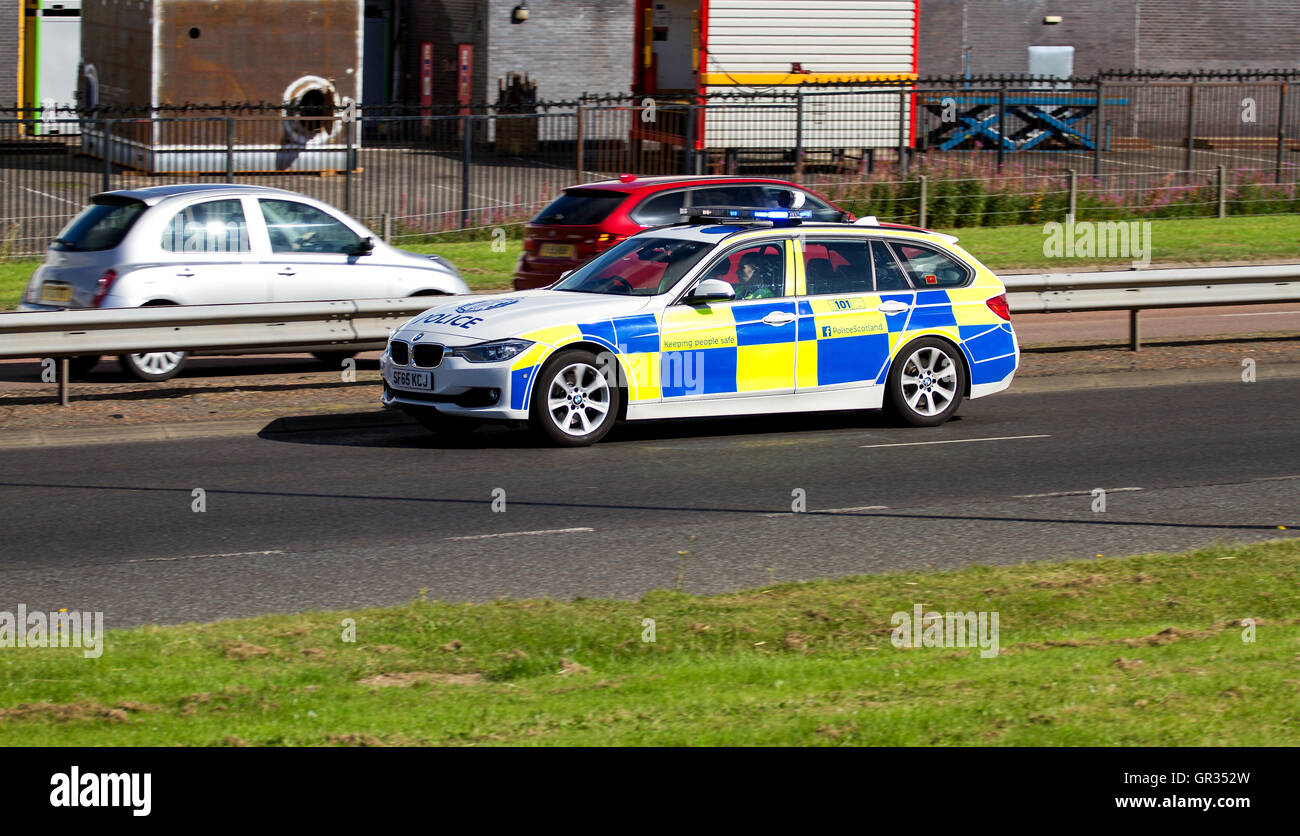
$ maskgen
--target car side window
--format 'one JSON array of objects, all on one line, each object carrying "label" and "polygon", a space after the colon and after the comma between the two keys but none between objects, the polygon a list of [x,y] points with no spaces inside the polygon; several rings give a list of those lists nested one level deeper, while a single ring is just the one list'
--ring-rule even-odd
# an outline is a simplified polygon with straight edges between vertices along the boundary
[{"label": "car side window", "polygon": [[684,204],[685,191],[676,191],[655,195],[643,202],[630,213],[630,217],[637,223],[648,226],[656,226],[679,223],[682,219],[680,211]]},{"label": "car side window", "polygon": [[875,278],[875,292],[906,291],[911,289],[909,282],[894,256],[887,245],[881,241],[871,241],[872,260]]},{"label": "car side window", "polygon": [[280,253],[307,253],[352,254],[361,242],[360,237],[335,217],[307,204],[284,200],[260,199],[259,204],[265,221],[273,252]]},{"label": "car side window", "polygon": [[691,206],[736,206],[747,207],[764,205],[761,201],[761,195],[756,187],[748,185],[729,186],[725,185],[712,185],[691,190]]},{"label": "car side window", "polygon": [[967,282],[971,274],[969,269],[951,256],[929,247],[894,241],[893,247],[914,285],[918,289],[953,287],[961,286]]},{"label": "car side window", "polygon": [[736,301],[785,297],[785,255],[784,244],[780,242],[768,242],[759,245],[733,250],[711,265],[703,274],[702,279],[719,279],[734,286]]},{"label": "car side window", "polygon": [[236,199],[225,199],[194,204],[181,210],[171,218],[163,232],[161,244],[163,250],[170,252],[205,253],[232,252],[246,252],[250,250],[247,226],[241,200]]},{"label": "car side window", "polygon": [[869,241],[837,241],[807,240],[804,244],[805,289],[807,295],[871,293],[872,289],[872,257]]}]

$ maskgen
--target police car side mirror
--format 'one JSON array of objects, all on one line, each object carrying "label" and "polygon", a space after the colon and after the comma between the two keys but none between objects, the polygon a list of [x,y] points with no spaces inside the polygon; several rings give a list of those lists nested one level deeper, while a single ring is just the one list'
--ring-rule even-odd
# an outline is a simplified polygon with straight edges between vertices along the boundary
[{"label": "police car side mirror", "polygon": [[726,282],[718,279],[705,279],[697,284],[684,301],[690,304],[713,301],[728,301],[734,299],[735,293],[733,286]]}]

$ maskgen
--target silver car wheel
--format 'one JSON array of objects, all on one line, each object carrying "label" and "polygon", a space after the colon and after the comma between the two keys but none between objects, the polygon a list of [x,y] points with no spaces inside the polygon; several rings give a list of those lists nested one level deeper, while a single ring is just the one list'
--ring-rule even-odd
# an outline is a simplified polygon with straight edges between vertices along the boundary
[{"label": "silver car wheel", "polygon": [[551,420],[558,429],[569,436],[580,437],[588,435],[597,429],[610,417],[611,399],[609,383],[601,371],[586,363],[574,363],[564,367],[551,379],[547,395],[547,412]]},{"label": "silver car wheel", "polygon": [[168,374],[177,368],[185,357],[183,352],[153,352],[151,353],[137,353],[130,355],[139,368],[151,374]]},{"label": "silver car wheel", "polygon": [[955,359],[937,347],[927,346],[916,350],[908,357],[903,366],[900,381],[903,397],[908,407],[920,415],[930,417],[942,413],[958,396],[959,379]]}]

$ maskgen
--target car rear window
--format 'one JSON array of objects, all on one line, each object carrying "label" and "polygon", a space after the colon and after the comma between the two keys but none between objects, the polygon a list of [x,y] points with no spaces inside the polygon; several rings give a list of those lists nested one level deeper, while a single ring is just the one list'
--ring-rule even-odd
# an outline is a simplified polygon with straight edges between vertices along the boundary
[{"label": "car rear window", "polygon": [[567,191],[549,205],[533,219],[534,223],[553,225],[592,225],[602,223],[627,197],[627,193],[589,189]]},{"label": "car rear window", "polygon": [[147,207],[143,202],[135,200],[115,200],[98,202],[84,210],[65,227],[52,245],[55,249],[75,251],[95,251],[112,249],[117,246]]}]

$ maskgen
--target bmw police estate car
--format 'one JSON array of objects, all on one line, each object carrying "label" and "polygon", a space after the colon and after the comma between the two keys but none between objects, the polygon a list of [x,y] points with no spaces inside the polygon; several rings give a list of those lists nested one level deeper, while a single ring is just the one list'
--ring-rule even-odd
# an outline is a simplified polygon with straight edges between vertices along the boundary
[{"label": "bmw police estate car", "polygon": [[979,398],[1009,387],[1020,355],[1001,281],[947,235],[863,219],[852,224],[807,222],[809,211],[697,207],[687,222],[648,230],[627,239],[545,289],[445,301],[395,329],[381,360],[384,405],[406,410],[431,430],[463,429],[484,420],[525,421],[560,446],[596,443],[619,420],[887,408],[908,424],[933,427],[953,416],[963,398]]}]

